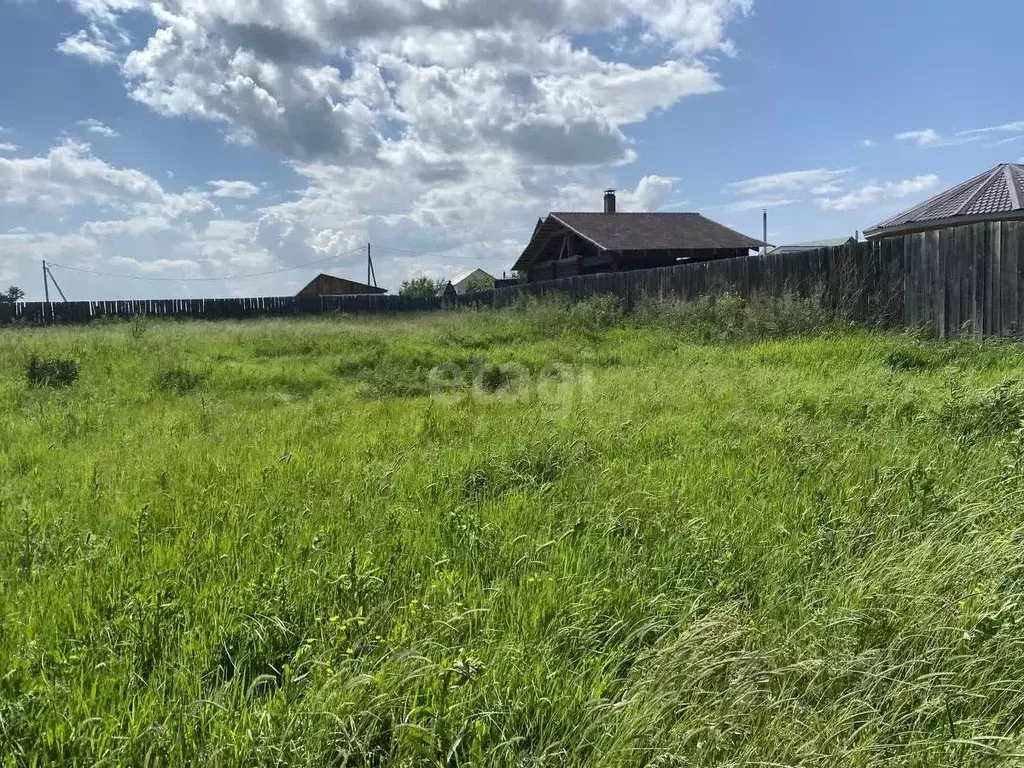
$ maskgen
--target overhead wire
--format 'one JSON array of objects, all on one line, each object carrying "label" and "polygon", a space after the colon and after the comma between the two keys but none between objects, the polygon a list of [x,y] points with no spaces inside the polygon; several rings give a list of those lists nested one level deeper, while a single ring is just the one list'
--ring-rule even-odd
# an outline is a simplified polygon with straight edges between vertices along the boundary
[{"label": "overhead wire", "polygon": [[397,253],[418,256],[434,256],[442,258],[465,259],[463,258],[478,259],[479,256],[472,254],[463,254],[443,253],[434,251],[430,252],[413,251],[381,245],[374,243],[373,247],[377,249]]}]

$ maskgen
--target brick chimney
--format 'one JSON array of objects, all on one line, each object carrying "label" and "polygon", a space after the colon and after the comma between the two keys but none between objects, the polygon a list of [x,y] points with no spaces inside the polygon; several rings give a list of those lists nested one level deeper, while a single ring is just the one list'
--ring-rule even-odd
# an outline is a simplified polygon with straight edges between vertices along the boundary
[{"label": "brick chimney", "polygon": [[608,214],[612,214],[616,213],[616,199],[615,190],[609,189],[604,192],[604,213]]}]

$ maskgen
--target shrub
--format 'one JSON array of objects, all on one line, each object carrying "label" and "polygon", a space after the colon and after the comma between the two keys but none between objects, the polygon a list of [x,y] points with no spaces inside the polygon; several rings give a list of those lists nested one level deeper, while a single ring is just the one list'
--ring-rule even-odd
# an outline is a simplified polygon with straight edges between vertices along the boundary
[{"label": "shrub", "polygon": [[554,338],[566,333],[578,332],[593,336],[607,330],[619,322],[623,315],[621,299],[612,295],[598,295],[574,302],[567,296],[560,293],[541,297],[525,296],[516,300],[512,310],[521,318],[529,333],[539,338]]},{"label": "shrub", "polygon": [[894,350],[886,357],[885,365],[893,371],[918,371],[933,370],[942,366],[945,362],[941,357],[931,350],[913,347],[907,347]]},{"label": "shrub", "polygon": [[157,389],[179,395],[183,395],[196,390],[203,384],[206,378],[204,374],[179,365],[173,365],[159,370],[155,378],[155,385]]},{"label": "shrub", "polygon": [[1021,427],[1024,417],[1024,391],[1016,380],[1009,380],[1001,383],[979,395],[971,395],[955,387],[948,401],[944,404],[940,414],[940,421],[952,431],[963,437],[977,437],[1002,435]]},{"label": "shrub", "polygon": [[26,379],[31,386],[69,387],[75,383],[79,375],[79,368],[75,359],[55,357],[41,357],[33,354],[27,365],[26,372]]},{"label": "shrub", "polygon": [[700,342],[718,342],[736,340],[756,340],[791,335],[821,332],[836,324],[839,318],[835,312],[823,307],[814,299],[794,297],[755,297],[747,299],[731,294],[724,294],[717,297],[703,297],[690,301],[681,301],[674,299],[652,299],[642,302],[631,315],[635,324],[641,326],[657,326],[669,329],[688,339]]}]

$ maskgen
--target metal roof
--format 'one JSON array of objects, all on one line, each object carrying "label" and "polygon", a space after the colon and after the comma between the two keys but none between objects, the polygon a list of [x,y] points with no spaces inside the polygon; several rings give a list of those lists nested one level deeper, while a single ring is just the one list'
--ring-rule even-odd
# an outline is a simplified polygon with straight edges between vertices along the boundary
[{"label": "metal roof", "polygon": [[864,233],[869,238],[982,221],[1024,217],[1024,165],[1005,163],[987,171],[877,225]]},{"label": "metal roof", "polygon": [[535,230],[530,242],[514,266],[515,271],[525,269],[534,261],[550,238],[569,230],[605,251],[727,249],[757,249],[763,246],[764,242],[743,235],[697,213],[603,213],[597,212],[575,213],[556,212],[551,214]]},{"label": "metal roof", "polygon": [[478,273],[493,280],[493,276],[481,269],[477,268],[459,274],[451,278],[450,282],[456,286],[466,280]]},{"label": "metal roof", "polygon": [[798,243],[780,246],[769,251],[772,253],[779,254],[796,253],[819,248],[840,247],[857,240],[851,236],[846,238],[836,238]]}]

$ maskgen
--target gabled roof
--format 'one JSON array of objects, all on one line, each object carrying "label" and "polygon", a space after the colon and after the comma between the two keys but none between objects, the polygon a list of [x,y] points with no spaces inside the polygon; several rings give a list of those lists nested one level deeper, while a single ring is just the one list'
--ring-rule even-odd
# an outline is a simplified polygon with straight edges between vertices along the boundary
[{"label": "gabled roof", "polygon": [[820,248],[840,247],[850,243],[855,243],[856,239],[852,236],[845,238],[836,238],[812,241],[780,246],[769,251],[775,254],[780,254],[797,253],[809,250]]},{"label": "gabled roof", "polygon": [[991,220],[1024,218],[1024,166],[1008,163],[995,167],[920,204],[882,222],[864,233],[869,238]]},{"label": "gabled roof", "polygon": [[723,249],[756,249],[764,246],[763,242],[743,235],[697,213],[579,213],[556,212],[551,214],[535,230],[530,242],[514,266],[515,271],[525,269],[534,261],[550,238],[569,230],[596,246],[599,250],[614,251]]},{"label": "gabled roof", "polygon": [[383,294],[387,292],[386,289],[368,285],[324,273],[320,273],[297,293],[301,294],[308,289],[322,288],[320,295],[333,295]]},{"label": "gabled roof", "polygon": [[477,268],[460,274],[452,278],[450,282],[455,285],[460,283],[478,273],[479,273],[488,278],[494,279],[492,275],[481,269]]}]

